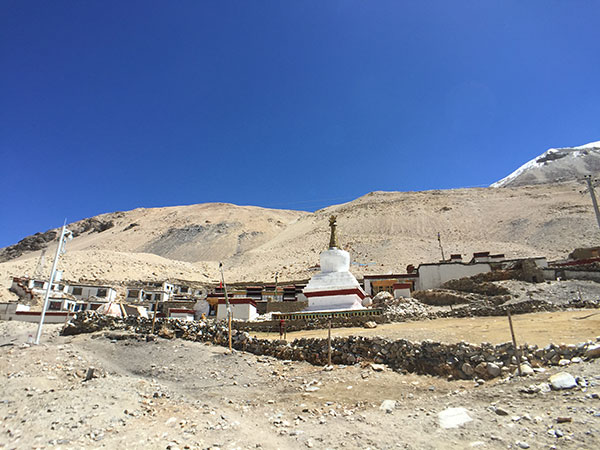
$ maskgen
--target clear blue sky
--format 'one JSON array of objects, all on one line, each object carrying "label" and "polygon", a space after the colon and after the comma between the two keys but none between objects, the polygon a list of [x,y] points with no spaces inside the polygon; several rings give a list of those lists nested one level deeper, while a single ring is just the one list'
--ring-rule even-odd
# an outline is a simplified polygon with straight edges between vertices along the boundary
[{"label": "clear blue sky", "polygon": [[600,139],[600,3],[593,1],[264,1],[1,1],[0,8],[0,247],[9,245],[30,234],[97,214],[133,208],[215,202],[310,210],[353,199],[374,190],[419,190],[488,185],[550,147],[579,145]]}]

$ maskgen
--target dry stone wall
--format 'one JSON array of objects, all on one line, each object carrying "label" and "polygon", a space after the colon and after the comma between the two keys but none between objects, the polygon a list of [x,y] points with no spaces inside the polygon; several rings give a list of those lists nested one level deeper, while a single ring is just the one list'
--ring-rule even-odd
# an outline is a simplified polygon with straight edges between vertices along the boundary
[{"label": "dry stone wall", "polygon": [[[477,345],[464,342],[451,344],[430,341],[412,342],[403,339],[390,340],[379,337],[352,336],[333,338],[332,343],[332,364],[355,364],[365,362],[384,364],[397,371],[434,375],[456,379],[488,379],[507,374],[516,369],[516,356],[510,343],[498,345],[484,344]],[[266,355],[286,360],[304,361],[317,365],[326,365],[328,357],[327,339],[303,338],[291,341],[260,339],[251,336],[248,332],[234,329],[232,335],[233,348],[259,355]],[[116,331],[126,331],[141,339],[155,339],[150,333],[152,324],[148,319],[131,318],[119,319],[88,312],[76,314],[64,328],[61,334],[66,335],[96,332],[106,330],[113,337]],[[159,319],[155,327],[155,335],[169,339],[176,338],[213,343],[219,345],[228,345],[227,329],[224,323],[211,321],[190,322],[173,319]],[[550,345],[541,349],[536,346],[523,346],[519,349],[522,359],[530,369],[547,365],[561,364],[565,360],[599,354],[600,346],[591,341],[575,345]]]}]

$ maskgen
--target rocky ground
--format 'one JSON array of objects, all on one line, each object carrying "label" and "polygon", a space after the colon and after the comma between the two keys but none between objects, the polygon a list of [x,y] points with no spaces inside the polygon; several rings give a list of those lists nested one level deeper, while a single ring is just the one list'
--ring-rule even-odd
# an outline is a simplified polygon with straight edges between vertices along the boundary
[{"label": "rocky ground", "polygon": [[[151,342],[102,333],[64,337],[58,335],[58,326],[46,326],[42,345],[27,346],[28,335],[35,333],[35,325],[4,321],[0,325],[0,448],[244,448],[378,448],[590,448],[600,448],[600,363],[599,359],[570,364],[567,368],[553,368],[522,378],[499,379],[478,385],[472,381],[449,381],[435,377],[400,374],[378,365],[335,366],[329,370],[304,363],[285,361],[238,352],[228,353],[226,349],[204,343],[159,339]],[[564,370],[577,378],[576,387],[553,391],[548,383],[550,376]],[[469,420],[454,428],[443,428],[441,415],[450,408],[465,408],[449,410],[455,420]],[[95,368],[93,377],[87,377],[90,367]]]}]

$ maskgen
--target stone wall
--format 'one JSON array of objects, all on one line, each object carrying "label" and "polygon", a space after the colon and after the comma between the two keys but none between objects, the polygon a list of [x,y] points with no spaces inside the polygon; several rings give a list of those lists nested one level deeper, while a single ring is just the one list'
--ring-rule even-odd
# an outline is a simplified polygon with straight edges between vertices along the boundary
[{"label": "stone wall", "polygon": [[302,311],[308,307],[308,301],[282,301],[280,302],[267,302],[267,306],[266,311],[268,313],[273,312],[277,312],[288,313]]},{"label": "stone wall", "polygon": [[[391,340],[378,337],[351,336],[332,338],[332,364],[351,364],[370,362],[385,364],[398,371],[447,377],[453,379],[488,379],[507,374],[516,369],[514,352],[510,343],[497,345],[485,344],[477,345],[466,343],[446,344],[432,341],[412,342],[403,339]],[[234,329],[232,340],[234,349],[260,355],[266,355],[287,360],[305,361],[317,365],[326,365],[328,356],[327,339],[303,338],[291,341],[252,338],[248,332]],[[228,342],[227,328],[224,323],[210,321],[190,322],[173,319],[159,319],[154,330],[158,336],[208,342],[225,346]],[[134,318],[121,319],[98,315],[94,312],[77,313],[64,328],[61,334],[66,335],[95,332],[103,330],[111,331],[118,330],[133,332],[150,339],[151,320]],[[576,357],[583,357],[600,353],[600,347],[591,341],[575,345],[550,345],[541,349],[536,346],[521,346],[520,350],[523,360],[529,368],[558,364]]]}]

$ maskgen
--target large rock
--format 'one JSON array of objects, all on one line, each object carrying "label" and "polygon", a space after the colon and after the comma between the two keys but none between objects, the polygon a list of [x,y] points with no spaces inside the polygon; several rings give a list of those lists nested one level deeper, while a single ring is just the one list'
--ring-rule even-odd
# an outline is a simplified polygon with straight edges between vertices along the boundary
[{"label": "large rock", "polygon": [[600,357],[600,344],[589,346],[584,355],[587,358],[596,358]]},{"label": "large rock", "polygon": [[570,374],[566,372],[560,372],[553,375],[548,379],[553,389],[557,390],[566,389],[570,389],[576,387],[577,385],[575,378]]},{"label": "large rock", "polygon": [[467,409],[460,407],[456,408],[448,408],[438,414],[439,423],[440,427],[447,429],[450,428],[456,428],[469,422],[473,420],[468,414]]},{"label": "large rock", "polygon": [[379,409],[386,412],[387,413],[392,413],[396,406],[396,401],[392,400],[384,400],[381,405]]},{"label": "large rock", "polygon": [[489,375],[493,378],[500,376],[501,372],[501,369],[497,364],[493,363],[488,363],[487,366],[487,371]]},{"label": "large rock", "polygon": [[473,376],[474,372],[474,370],[470,363],[464,363],[461,368],[462,372],[469,377]]}]

